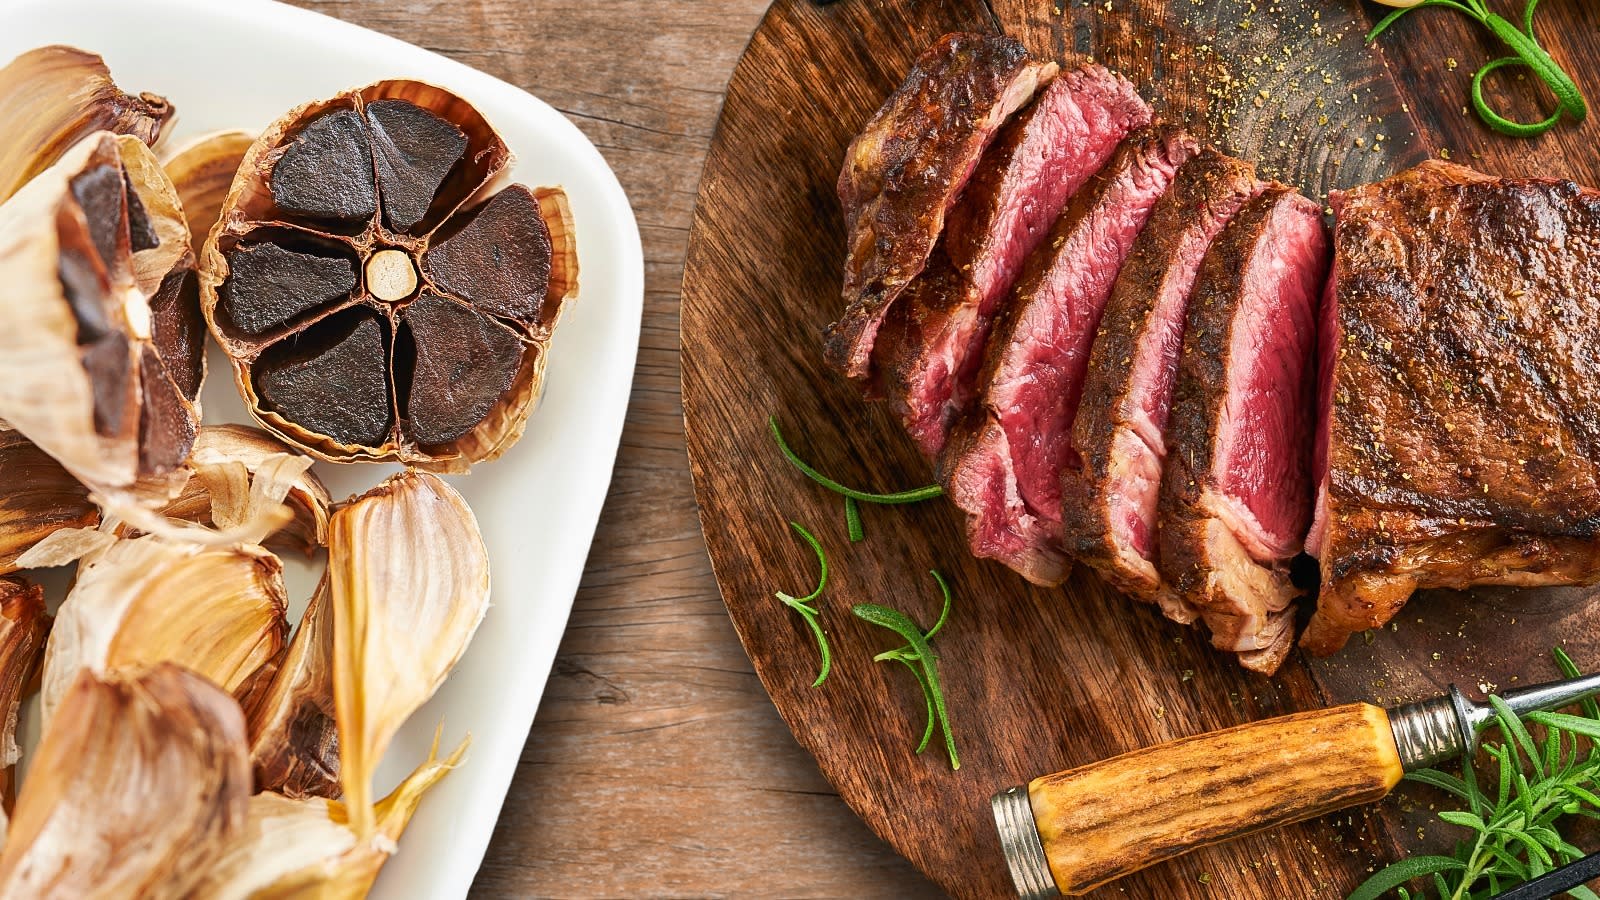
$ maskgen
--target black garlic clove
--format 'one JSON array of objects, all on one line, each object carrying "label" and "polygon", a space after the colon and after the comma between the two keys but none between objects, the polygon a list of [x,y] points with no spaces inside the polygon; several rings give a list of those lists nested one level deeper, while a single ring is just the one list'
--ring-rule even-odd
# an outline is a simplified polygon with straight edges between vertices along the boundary
[{"label": "black garlic clove", "polygon": [[264,407],[311,433],[325,436],[347,446],[379,447],[385,443],[393,423],[383,328],[375,314],[363,308],[332,317],[268,349],[254,365],[254,384]]},{"label": "black garlic clove", "polygon": [[298,133],[273,168],[270,183],[272,198],[279,209],[295,215],[338,222],[358,222],[369,220],[376,212],[376,189],[372,156],[364,122],[354,109],[338,109],[318,116]]},{"label": "black garlic clove", "polygon": [[82,364],[88,376],[93,392],[93,419],[96,433],[103,437],[114,437],[121,434],[128,409],[132,402],[133,372],[129,340],[123,333],[112,331],[82,348],[80,354]]},{"label": "black garlic clove", "polygon": [[166,277],[151,300],[152,340],[175,386],[184,398],[192,402],[199,393],[204,375],[204,359],[206,327],[200,305],[199,286],[195,271],[184,266]]},{"label": "black garlic clove", "polygon": [[171,471],[187,459],[197,436],[197,424],[185,404],[185,400],[156,350],[145,346],[141,363],[141,388],[143,403],[141,408],[139,449],[141,472],[159,474]]},{"label": "black garlic clove", "polygon": [[422,257],[423,269],[438,287],[488,313],[531,324],[536,322],[548,288],[551,269],[552,247],[548,226],[541,215],[538,201],[524,185],[513,184],[473,210],[463,213],[454,231],[435,243]]},{"label": "black garlic clove", "polygon": [[112,273],[122,257],[119,251],[122,238],[126,235],[124,201],[124,174],[120,168],[111,164],[100,164],[71,179],[71,191],[85,219],[91,241],[106,270]]},{"label": "black garlic clove", "polygon": [[[501,324],[460,303],[425,292],[403,312],[402,354],[406,353],[405,338],[409,336],[411,357],[405,413],[407,433],[420,444],[442,444],[462,437],[483,421],[514,381],[525,349],[519,337]],[[396,379],[406,378],[402,365]]]},{"label": "black garlic clove", "polygon": [[393,231],[407,233],[425,218],[439,188],[464,154],[468,143],[467,135],[454,124],[410,102],[391,99],[374,101],[366,106],[380,189],[384,223]]},{"label": "black garlic clove", "polygon": [[76,342],[80,345],[91,344],[110,333],[112,325],[104,299],[110,291],[104,271],[92,257],[87,249],[81,251],[74,247],[62,246],[58,262],[58,275],[66,299],[76,322]]},{"label": "black garlic clove", "polygon": [[124,168],[123,173],[124,188],[127,205],[131,252],[137,253],[159,247],[160,239],[151,220],[142,200],[133,184],[129,174]]},{"label": "black garlic clove", "polygon": [[287,249],[275,243],[268,242],[241,246],[225,254],[230,272],[219,293],[221,313],[240,331],[251,336],[264,334],[309,311],[347,297],[355,288],[358,281],[355,262],[349,258]]}]

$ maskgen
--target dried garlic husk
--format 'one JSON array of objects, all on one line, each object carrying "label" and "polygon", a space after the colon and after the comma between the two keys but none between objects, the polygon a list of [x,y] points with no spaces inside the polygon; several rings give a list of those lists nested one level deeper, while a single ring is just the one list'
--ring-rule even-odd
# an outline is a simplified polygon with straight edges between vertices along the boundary
[{"label": "dried garlic husk", "polygon": [[275,664],[271,679],[263,691],[246,704],[257,791],[273,791],[294,799],[314,797],[335,798],[340,794],[339,746],[333,691],[333,630],[326,578],[312,598],[285,653]]},{"label": "dried garlic husk", "polygon": [[241,130],[227,130],[200,136],[178,148],[163,154],[164,167],[180,196],[191,233],[191,246],[198,259],[205,241],[218,220],[226,196],[245,153],[254,142],[256,134]]},{"label": "dried garlic husk", "polygon": [[54,164],[72,145],[98,130],[130,135],[152,146],[175,111],[165,98],[148,93],[133,96],[117,88],[102,57],[73,47],[54,45],[25,52],[0,70],[0,122],[6,122],[6,140],[0,143],[0,203],[7,199],[35,175]]},{"label": "dried garlic husk", "polygon": [[153,536],[111,541],[82,560],[74,586],[61,606],[47,647],[42,680],[43,713],[47,723],[59,709],[64,693],[83,668],[98,673],[165,662],[174,662],[203,675],[232,693],[242,687],[250,676],[279,653],[287,639],[286,596],[279,559],[260,547],[245,545],[216,547],[168,540]]},{"label": "dried garlic husk", "polygon": [[350,827],[347,807],[341,802],[319,798],[291,799],[272,792],[260,793],[251,798],[249,822],[243,835],[232,841],[193,894],[211,900],[247,900],[251,898],[315,897],[324,900],[365,897],[426,792],[462,760],[466,747],[466,741],[446,759],[437,759],[437,741],[428,759],[370,812],[377,831],[363,841]]},{"label": "dried garlic husk", "polygon": [[435,692],[461,656],[487,610],[489,593],[489,559],[473,513],[456,491],[434,475],[409,470],[393,476],[336,511],[331,520],[328,575],[334,627],[334,695],[340,747],[340,777],[357,835],[373,834],[370,804],[371,777],[398,727]]},{"label": "dried garlic husk", "polygon": [[198,397],[204,374],[204,336],[188,233],[176,193],[148,148],[136,138],[100,132],[84,140],[0,207],[0,351],[0,417],[61,463],[74,476],[112,500],[138,483],[142,493],[171,495],[182,482],[181,464],[188,456],[199,422]]},{"label": "dried garlic husk", "polygon": [[16,739],[21,703],[36,676],[51,618],[46,614],[42,589],[23,579],[0,578],[0,768],[0,799],[7,813],[14,807],[14,767],[22,755]]},{"label": "dried garlic husk", "polygon": [[16,431],[0,430],[0,575],[18,571],[18,556],[58,529],[91,527],[99,521],[99,511],[89,498],[89,491],[48,455]]},{"label": "dried garlic husk", "polygon": [[[186,466],[192,474],[181,493],[160,511],[162,515],[228,531],[232,537],[247,543],[265,542],[270,547],[289,546],[309,554],[326,542],[331,497],[322,482],[310,469],[311,461],[261,429],[233,424],[202,427]],[[270,510],[280,503],[286,503],[293,518],[269,538],[263,529],[276,527]]]},{"label": "dried garlic husk", "polygon": [[196,883],[246,826],[251,786],[243,717],[234,699],[205,679],[174,665],[167,664],[101,679],[82,672],[62,698],[60,713],[49,721],[35,753],[0,858],[0,898],[179,898],[189,896]]}]

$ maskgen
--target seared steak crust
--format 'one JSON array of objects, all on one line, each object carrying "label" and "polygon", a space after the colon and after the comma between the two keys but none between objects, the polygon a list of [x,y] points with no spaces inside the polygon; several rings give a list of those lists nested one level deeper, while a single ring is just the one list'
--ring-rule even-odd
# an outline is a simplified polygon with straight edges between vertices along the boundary
[{"label": "seared steak crust", "polygon": [[844,285],[845,312],[826,332],[825,353],[829,363],[855,379],[868,377],[871,353],[882,320],[906,285],[920,272],[943,229],[946,217],[991,139],[1008,117],[1031,98],[1038,86],[1055,76],[1057,65],[1032,60],[1020,43],[1003,35],[958,33],[945,36],[921,56],[903,84],[882,106],[848,148],[837,188],[849,230]]},{"label": "seared steak crust", "polygon": [[1003,129],[979,164],[961,198],[949,214],[946,231],[923,272],[890,311],[876,342],[874,360],[884,382],[882,391],[926,456],[936,459],[954,422],[974,402],[985,342],[996,308],[1012,287],[1026,259],[1049,232],[1071,196],[1102,167],[1128,132],[1149,123],[1151,112],[1126,79],[1090,63],[1059,76]]},{"label": "seared steak crust", "polygon": [[1320,605],[1302,642],[1314,653],[1332,653],[1355,631],[1384,625],[1417,588],[1590,583],[1600,578],[1600,314],[1600,193],[1567,182],[1537,179],[1494,179],[1454,165],[1434,162],[1345,194],[1337,215],[1333,329],[1324,351],[1326,476],[1319,491],[1317,524],[1308,545],[1322,560]]},{"label": "seared steak crust", "polygon": [[1157,205],[1124,266],[1101,319],[1072,436],[1082,462],[1063,475],[1062,508],[1066,550],[1076,558],[1094,566],[1114,587],[1140,600],[1159,603],[1178,621],[1192,621],[1196,613],[1162,582],[1157,567],[1157,514],[1162,469],[1167,450],[1165,435],[1189,298],[1208,247],[1245,202],[1263,188],[1249,165],[1206,147],[1180,169],[1172,187]]},{"label": "seared steak crust", "polygon": [[1161,492],[1160,572],[1184,600],[1198,608],[1219,648],[1240,652],[1243,666],[1265,672],[1275,671],[1293,642],[1293,600],[1300,592],[1289,580],[1288,565],[1302,548],[1312,503],[1311,436],[1314,431],[1316,310],[1327,268],[1327,242],[1317,205],[1287,188],[1277,184],[1247,203],[1207,252],[1190,305],[1167,435],[1169,446]]},{"label": "seared steak crust", "polygon": [[993,328],[981,375],[982,399],[952,434],[939,463],[948,496],[967,514],[968,541],[975,555],[1001,561],[1037,584],[1055,585],[1065,578],[1070,563],[1062,548],[1060,487],[1063,467],[1077,464],[1070,434],[1100,314],[1128,252],[1175,173],[1198,146],[1178,128],[1166,126],[1135,132],[1085,190],[1076,195],[1042,247],[1033,255]]}]

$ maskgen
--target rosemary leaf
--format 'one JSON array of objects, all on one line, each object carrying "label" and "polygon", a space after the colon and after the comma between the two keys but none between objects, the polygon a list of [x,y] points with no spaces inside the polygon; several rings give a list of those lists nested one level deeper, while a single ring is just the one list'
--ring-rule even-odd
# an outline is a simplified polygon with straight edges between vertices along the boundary
[{"label": "rosemary leaf", "polygon": [[[1476,21],[1510,49],[1513,55],[1493,60],[1481,66],[1473,76],[1470,93],[1473,108],[1485,124],[1503,134],[1518,137],[1531,137],[1544,133],[1566,117],[1581,123],[1587,116],[1587,104],[1578,86],[1541,45],[1533,28],[1533,21],[1538,0],[1526,0],[1520,26],[1489,10],[1483,0],[1423,0],[1423,2],[1397,9],[1385,16],[1366,36],[1369,43],[1384,33],[1400,18],[1414,10],[1429,7],[1445,7],[1456,11]],[[1532,123],[1522,123],[1507,118],[1490,107],[1483,94],[1483,82],[1488,75],[1507,66],[1526,67],[1550,89],[1558,101],[1554,110],[1546,119]]]},{"label": "rosemary leaf", "polygon": [[925,635],[911,619],[899,611],[876,604],[858,604],[852,608],[852,613],[862,619],[898,634],[912,649],[911,658],[900,661],[920,669],[919,683],[941,729],[952,769],[959,770],[960,763],[937,670],[937,658],[933,653]]},{"label": "rosemary leaf", "polygon": [[861,520],[858,502],[855,498],[846,496],[844,504],[848,538],[850,542],[857,543],[864,540],[864,531]]},{"label": "rosemary leaf", "polygon": [[781,433],[774,415],[769,420],[769,429],[780,450],[788,461],[813,481],[835,493],[861,502],[891,505],[914,503],[943,496],[943,487],[935,484],[911,490],[889,493],[870,493],[847,487],[823,475],[799,457],[788,445]]},{"label": "rosemary leaf", "polygon": [[802,617],[812,632],[817,643],[821,660],[819,673],[811,686],[818,687],[825,681],[831,670],[831,648],[818,620],[819,611],[814,605],[826,587],[828,576],[828,562],[819,541],[805,528],[798,523],[790,521],[791,528],[800,535],[815,553],[819,566],[819,577],[815,589],[805,596],[798,598],[783,592],[776,592],[775,597]]},{"label": "rosemary leaf", "polygon": [[[1468,756],[1464,757],[1461,778],[1430,769],[1409,773],[1405,778],[1437,788],[1465,802],[1467,809],[1440,811],[1439,820],[1465,832],[1453,855],[1406,858],[1378,872],[1351,894],[1348,900],[1376,900],[1392,890],[1407,900],[1431,899],[1427,891],[1409,891],[1403,886],[1414,879],[1431,877],[1433,896],[1457,900],[1488,897],[1583,857],[1585,851],[1561,837],[1560,825],[1569,816],[1600,819],[1600,754],[1593,742],[1600,739],[1600,717],[1587,715],[1597,704],[1583,703],[1584,716],[1553,712],[1533,712],[1520,721],[1500,697],[1490,696],[1500,741],[1483,741],[1482,750],[1494,772],[1494,793],[1487,793]],[[1568,677],[1579,677],[1579,670],[1563,652],[1555,650],[1555,662]],[[1585,888],[1567,892],[1580,900],[1600,900]],[[1528,728],[1530,723],[1544,728],[1538,739]]]}]

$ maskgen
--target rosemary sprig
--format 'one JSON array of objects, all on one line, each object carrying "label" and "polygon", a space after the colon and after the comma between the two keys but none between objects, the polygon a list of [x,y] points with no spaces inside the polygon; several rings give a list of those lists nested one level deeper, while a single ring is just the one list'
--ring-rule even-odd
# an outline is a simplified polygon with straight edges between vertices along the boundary
[{"label": "rosemary sprig", "polygon": [[943,496],[943,488],[937,484],[911,490],[889,493],[872,493],[849,488],[823,475],[802,459],[789,447],[780,430],[775,416],[769,416],[769,429],[780,450],[788,461],[814,482],[845,498],[845,511],[847,528],[851,542],[860,542],[864,537],[858,502],[888,505],[897,505],[919,502]]},{"label": "rosemary sprig", "polygon": [[[1538,0],[1526,0],[1521,27],[1488,10],[1485,0],[1423,0],[1419,3],[1408,0],[1379,0],[1400,7],[1383,18],[1366,37],[1368,42],[1373,41],[1400,18],[1412,10],[1432,6],[1454,9],[1478,22],[1504,43],[1515,54],[1488,62],[1475,72],[1471,85],[1471,103],[1481,119],[1493,129],[1507,135],[1519,137],[1537,136],[1555,126],[1565,115],[1580,123],[1587,115],[1586,102],[1573,79],[1561,68],[1541,45],[1533,29],[1533,19]],[[1534,123],[1521,123],[1508,119],[1491,108],[1483,96],[1483,81],[1490,73],[1507,66],[1525,66],[1550,88],[1557,98],[1557,107],[1547,119]]]},{"label": "rosemary sprig", "polygon": [[[1467,830],[1470,836],[1458,843],[1452,855],[1410,857],[1377,872],[1349,896],[1348,900],[1375,900],[1393,889],[1405,900],[1429,897],[1427,891],[1412,893],[1402,886],[1416,878],[1428,878],[1437,897],[1452,900],[1482,900],[1584,856],[1584,851],[1563,839],[1557,827],[1564,817],[1574,815],[1600,820],[1600,754],[1591,743],[1600,736],[1600,706],[1589,700],[1582,704],[1583,716],[1558,713],[1531,713],[1525,719],[1544,728],[1543,739],[1536,739],[1499,696],[1490,697],[1501,742],[1484,742],[1482,748],[1494,765],[1497,774],[1486,789],[1474,770],[1470,755],[1464,759],[1461,778],[1431,768],[1409,773],[1406,778],[1438,788],[1461,800],[1467,808],[1438,813],[1442,821]],[[1553,652],[1558,665],[1568,677],[1578,677],[1578,667],[1558,648]],[[1579,886],[1566,894],[1579,900],[1600,900],[1593,891]],[[1580,748],[1579,736],[1592,740],[1587,748]]]},{"label": "rosemary sprig", "polygon": [[930,570],[942,593],[943,605],[936,623],[924,633],[907,615],[896,610],[875,604],[858,604],[852,608],[853,615],[871,623],[891,630],[907,641],[907,645],[875,655],[874,661],[899,661],[912,672],[924,694],[926,705],[926,722],[923,736],[915,751],[920,755],[930,743],[936,721],[943,735],[952,770],[960,769],[960,762],[937,669],[937,656],[932,652],[929,642],[946,623],[952,606],[952,594],[947,582],[936,570]]},{"label": "rosemary sprig", "polygon": [[798,523],[791,521],[790,525],[812,548],[818,560],[820,571],[816,588],[804,597],[795,597],[783,592],[775,592],[776,598],[800,615],[805,621],[815,637],[821,658],[820,671],[811,686],[815,688],[823,683],[831,671],[831,651],[829,643],[818,621],[819,612],[815,604],[826,586],[828,575],[828,563],[821,545],[811,533]]}]

